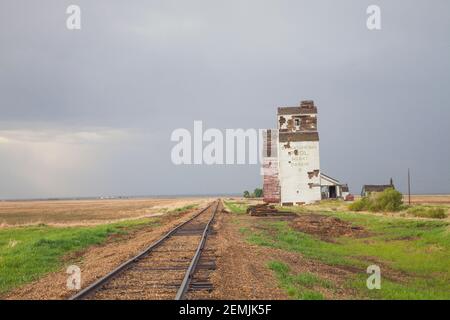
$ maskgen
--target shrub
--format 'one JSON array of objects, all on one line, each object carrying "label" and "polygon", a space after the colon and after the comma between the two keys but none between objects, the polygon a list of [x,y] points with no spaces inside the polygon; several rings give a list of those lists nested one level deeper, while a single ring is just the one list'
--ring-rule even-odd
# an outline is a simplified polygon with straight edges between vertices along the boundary
[{"label": "shrub", "polygon": [[360,199],[356,201],[349,205],[349,209],[353,211],[361,211],[366,210],[374,212],[378,212],[385,211],[383,212],[392,211],[400,211],[403,205],[402,200],[402,194],[393,188],[388,188],[382,192],[371,195]]},{"label": "shrub", "polygon": [[447,213],[446,215],[444,208],[434,208],[418,207],[414,207],[407,210],[407,213],[413,216],[418,217],[432,218],[443,219],[447,217]]},{"label": "shrub", "polygon": [[399,211],[403,203],[402,201],[403,195],[398,191],[393,188],[389,188],[376,195],[372,210],[375,211]]},{"label": "shrub", "polygon": [[355,201],[349,205],[349,209],[353,211],[361,211],[366,210],[368,209],[370,200],[369,197],[364,197],[360,199]]}]

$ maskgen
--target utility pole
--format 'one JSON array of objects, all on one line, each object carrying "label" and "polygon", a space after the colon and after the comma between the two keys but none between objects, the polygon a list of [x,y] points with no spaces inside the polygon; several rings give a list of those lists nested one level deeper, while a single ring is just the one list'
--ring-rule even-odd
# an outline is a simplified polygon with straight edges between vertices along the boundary
[{"label": "utility pole", "polygon": [[410,206],[411,204],[411,198],[410,183],[410,170],[408,167],[408,202]]}]

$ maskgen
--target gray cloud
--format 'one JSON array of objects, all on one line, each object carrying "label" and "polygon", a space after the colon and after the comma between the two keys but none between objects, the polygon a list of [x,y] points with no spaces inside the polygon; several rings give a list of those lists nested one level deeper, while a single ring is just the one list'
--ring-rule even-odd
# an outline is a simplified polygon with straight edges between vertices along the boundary
[{"label": "gray cloud", "polygon": [[[444,0],[428,1],[376,1],[382,10],[382,31],[370,32],[365,28],[366,8],[373,1],[196,1],[75,1],[82,8],[82,31],[68,31],[65,27],[65,8],[74,1],[46,0],[37,2],[5,0],[0,3],[0,198],[117,194],[157,194],[238,192],[256,187],[261,181],[258,166],[174,166],[170,161],[170,134],[174,128],[185,127],[192,130],[193,120],[203,120],[207,127],[226,128],[262,128],[275,126],[276,106],[297,104],[301,99],[314,99],[319,107],[319,129],[321,140],[321,165],[324,172],[348,183],[356,194],[363,183],[384,183],[392,176],[401,190],[405,190],[406,170],[410,166],[413,176],[413,191],[419,193],[450,193],[450,108],[450,84],[449,2]],[[127,135],[127,139],[108,136],[107,131]],[[88,139],[98,135],[110,137],[94,141]],[[32,141],[23,141],[25,136],[36,136]]]}]

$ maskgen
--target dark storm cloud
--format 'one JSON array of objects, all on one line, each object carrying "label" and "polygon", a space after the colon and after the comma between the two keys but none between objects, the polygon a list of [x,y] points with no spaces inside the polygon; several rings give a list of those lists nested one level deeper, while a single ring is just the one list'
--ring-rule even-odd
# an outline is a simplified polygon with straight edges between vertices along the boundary
[{"label": "dark storm cloud", "polygon": [[[205,127],[228,128],[263,128],[276,126],[275,115],[277,105],[293,105],[304,99],[314,99],[319,107],[321,165],[324,172],[350,184],[352,191],[358,193],[362,183],[385,183],[392,176],[401,190],[405,190],[406,169],[410,167],[413,174],[413,191],[419,193],[450,192],[450,94],[448,88],[450,81],[450,4],[446,1],[256,1],[27,1],[7,0],[0,3],[0,158],[0,197],[15,197],[120,194],[155,194],[237,192],[260,185],[261,179],[258,166],[174,166],[170,160],[170,135],[173,129],[184,127],[192,130],[193,120],[203,120]],[[78,4],[82,11],[82,30],[70,31],[65,28],[66,9],[69,4]],[[369,4],[379,4],[382,15],[382,31],[369,31],[366,27],[366,9]]]}]

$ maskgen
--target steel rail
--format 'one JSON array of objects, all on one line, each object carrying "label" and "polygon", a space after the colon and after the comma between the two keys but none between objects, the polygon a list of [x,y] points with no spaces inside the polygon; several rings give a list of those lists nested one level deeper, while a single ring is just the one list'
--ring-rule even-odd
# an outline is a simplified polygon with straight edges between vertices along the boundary
[{"label": "steel rail", "polygon": [[211,225],[215,217],[218,208],[221,200],[218,200],[215,208],[212,215],[205,228],[203,232],[201,240],[194,256],[190,264],[180,287],[176,295],[175,300],[180,300],[184,299],[184,297],[189,288],[190,283],[194,274],[196,270],[196,267],[203,251]]},{"label": "steel rail", "polygon": [[[148,254],[156,248],[182,227],[196,218],[214,205],[214,202],[201,210],[191,218],[184,222],[179,225],[171,230],[158,240],[149,246],[138,254],[132,258],[123,263],[113,270],[101,278],[68,299],[69,300],[79,300],[84,298],[90,295],[99,289],[105,284],[116,276],[120,273],[124,271],[134,263],[144,256]],[[217,205],[215,209],[213,214],[215,215],[215,211],[217,210]]]}]

